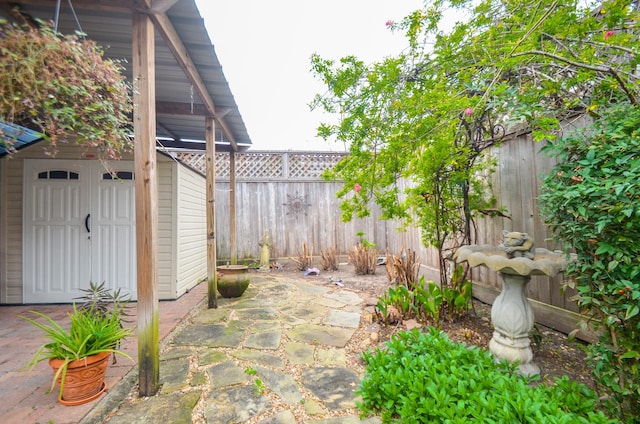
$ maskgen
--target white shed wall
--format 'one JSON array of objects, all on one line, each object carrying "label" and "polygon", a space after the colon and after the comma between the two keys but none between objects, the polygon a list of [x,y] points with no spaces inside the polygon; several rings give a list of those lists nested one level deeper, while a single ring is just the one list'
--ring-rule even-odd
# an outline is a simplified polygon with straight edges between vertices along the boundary
[{"label": "white shed wall", "polygon": [[206,209],[206,181],[203,176],[182,165],[178,165],[176,169],[177,173],[177,192],[175,197],[177,214],[174,227],[177,231],[177,256],[174,262],[177,267],[177,296],[179,297],[198,283],[206,278],[207,272]]}]

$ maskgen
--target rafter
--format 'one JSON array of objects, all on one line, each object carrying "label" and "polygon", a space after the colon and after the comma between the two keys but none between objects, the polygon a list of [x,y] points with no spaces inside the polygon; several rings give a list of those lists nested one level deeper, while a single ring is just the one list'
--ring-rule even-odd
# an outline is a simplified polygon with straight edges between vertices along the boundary
[{"label": "rafter", "polygon": [[233,150],[237,151],[238,147],[235,138],[222,117],[216,116],[216,111],[214,103],[205,85],[188,53],[186,48],[182,42],[173,25],[165,13],[151,14],[151,19],[178,63],[187,77],[193,85],[195,90],[202,100],[209,116],[213,116],[232,146]]}]

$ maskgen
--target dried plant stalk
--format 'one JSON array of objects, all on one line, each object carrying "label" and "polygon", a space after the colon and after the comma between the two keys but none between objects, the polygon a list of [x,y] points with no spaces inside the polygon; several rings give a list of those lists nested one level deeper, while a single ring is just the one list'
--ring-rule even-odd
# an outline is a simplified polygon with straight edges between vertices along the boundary
[{"label": "dried plant stalk", "polygon": [[386,257],[386,268],[388,280],[393,284],[403,285],[409,288],[411,287],[411,283],[417,282],[419,277],[419,264],[416,260],[416,253],[410,249],[402,248],[398,257],[387,252]]},{"label": "dried plant stalk", "polygon": [[297,257],[289,257],[296,265],[297,270],[304,271],[312,267],[313,263],[313,245],[310,250],[309,250],[306,243],[303,243],[302,252],[297,248]]},{"label": "dried plant stalk", "polygon": [[354,265],[356,275],[371,275],[375,274],[378,254],[376,250],[373,246],[360,243],[354,245],[348,255],[349,262]]},{"label": "dried plant stalk", "polygon": [[338,266],[337,251],[335,247],[330,247],[325,251],[321,250],[320,253],[321,261],[321,265],[322,269],[326,271],[331,270],[338,270]]}]

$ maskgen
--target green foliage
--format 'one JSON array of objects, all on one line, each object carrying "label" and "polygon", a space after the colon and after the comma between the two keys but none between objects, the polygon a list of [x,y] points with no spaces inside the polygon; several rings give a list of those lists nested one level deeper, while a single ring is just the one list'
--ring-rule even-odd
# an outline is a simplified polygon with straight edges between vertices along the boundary
[{"label": "green foliage", "polygon": [[577,290],[577,301],[583,312],[593,317],[592,321],[603,330],[600,344],[589,346],[589,360],[593,362],[596,381],[607,390],[616,404],[610,407],[627,419],[640,416],[640,313],[640,215],[640,108],[627,103],[612,106],[590,127],[546,145],[544,149],[547,153],[558,158],[559,162],[545,180],[541,198],[542,212],[559,238],[577,253],[577,260],[568,270]]},{"label": "green foliage", "polygon": [[[639,95],[636,68],[640,61],[638,50],[640,39],[637,35],[638,9],[628,2],[613,0],[598,2],[597,10],[591,2],[546,0],[532,2],[487,0],[433,0],[390,28],[406,34],[409,48],[402,54],[369,65],[352,56],[334,61],[315,56],[311,60],[313,73],[328,89],[315,98],[313,105],[335,115],[335,121],[321,124],[319,135],[348,145],[350,154],[333,169],[324,173],[327,179],[343,180],[345,184],[338,194],[342,201],[343,220],[368,216],[371,200],[379,205],[384,218],[398,219],[421,227],[424,243],[439,248],[443,286],[448,284],[446,276],[448,248],[471,242],[473,220],[480,214],[492,215],[500,210],[490,193],[487,178],[493,164],[482,155],[483,150],[498,141],[507,129],[528,126],[537,141],[555,136],[559,121],[586,112],[596,115],[609,104],[624,99],[636,105]],[[448,32],[440,26],[446,11],[455,8],[457,22]],[[354,193],[351,188],[357,185],[362,188]]]},{"label": "green foliage", "polygon": [[[387,293],[380,297],[376,306],[378,318],[381,322],[388,324],[400,320],[416,319],[421,322],[430,322],[438,326],[441,319],[446,316],[451,319],[463,314],[468,310],[471,301],[472,287],[471,281],[465,281],[460,290],[448,287],[440,288],[437,283],[430,281],[426,283],[423,276],[418,282],[410,282],[406,285],[399,285],[389,288]],[[394,312],[389,312],[392,305]]]},{"label": "green foliage", "polygon": [[362,415],[380,414],[384,423],[528,423],[614,423],[618,421],[607,419],[603,413],[595,411],[596,396],[588,387],[571,381],[566,377],[557,380],[554,386],[531,386],[526,378],[515,373],[515,367],[504,362],[496,363],[492,355],[476,347],[451,342],[444,333],[432,328],[426,333],[416,330],[398,333],[382,349],[363,353],[362,357],[366,365],[366,371],[358,392],[363,401],[357,403]]},{"label": "green foliage", "polygon": [[[54,154],[61,137],[65,136],[85,145],[97,148],[104,158],[117,158],[121,152],[131,149],[132,143],[129,137],[132,106],[129,86],[121,72],[123,68],[119,63],[103,58],[103,51],[95,42],[72,35],[63,36],[55,32],[50,24],[41,23],[39,28],[23,27],[0,21],[0,70],[3,76],[0,80],[0,119],[6,122],[20,124],[39,131],[50,142],[49,153]],[[10,150],[12,140],[8,140]]]},{"label": "green foliage", "polygon": [[266,392],[267,388],[263,381],[259,378],[256,377],[257,375],[257,370],[251,367],[247,366],[244,370],[245,374],[255,377],[254,381],[254,385],[255,393],[258,395],[262,395]]},{"label": "green foliage", "polygon": [[[44,332],[48,342],[42,344],[26,367],[31,369],[37,364],[45,360],[56,359],[65,361],[54,376],[51,388],[54,388],[56,382],[60,377],[60,396],[62,396],[67,369],[70,362],[105,352],[120,355],[130,359],[129,355],[117,349],[120,342],[134,333],[132,329],[123,327],[122,323],[125,316],[125,309],[128,301],[118,294],[107,295],[101,286],[93,285],[88,291],[88,302],[80,306],[74,304],[72,312],[68,313],[70,323],[68,329],[46,314],[36,311],[30,311],[33,317],[19,316]],[[104,303],[105,295],[114,301],[109,307],[105,307]],[[96,288],[100,288],[97,295],[91,296],[89,292]]]}]

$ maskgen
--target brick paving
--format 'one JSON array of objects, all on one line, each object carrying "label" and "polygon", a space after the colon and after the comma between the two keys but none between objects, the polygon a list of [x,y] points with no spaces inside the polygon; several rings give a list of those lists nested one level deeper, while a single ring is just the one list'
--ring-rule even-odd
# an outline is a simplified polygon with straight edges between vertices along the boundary
[{"label": "brick paving", "polygon": [[[33,310],[45,313],[57,320],[63,320],[71,309],[71,305],[26,305],[14,306],[0,305],[0,424],[33,424],[40,423],[69,424],[79,422],[94,406],[100,398],[83,405],[69,407],[59,404],[57,400],[57,388],[49,394],[52,377],[52,372],[47,362],[39,363],[31,372],[22,368],[45,340],[41,331],[18,317]],[[159,332],[161,341],[173,330],[184,317],[204,305],[208,285],[201,283],[176,301],[161,301],[159,306],[160,314]],[[133,361],[119,356],[117,364],[110,364],[107,370],[106,381],[108,388],[114,387],[133,367],[137,362],[137,339],[133,336],[125,342],[122,349],[133,358]],[[131,326],[135,324],[135,304],[132,305]]]}]

